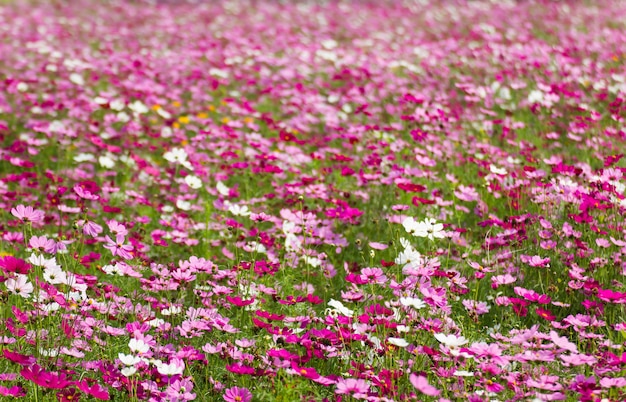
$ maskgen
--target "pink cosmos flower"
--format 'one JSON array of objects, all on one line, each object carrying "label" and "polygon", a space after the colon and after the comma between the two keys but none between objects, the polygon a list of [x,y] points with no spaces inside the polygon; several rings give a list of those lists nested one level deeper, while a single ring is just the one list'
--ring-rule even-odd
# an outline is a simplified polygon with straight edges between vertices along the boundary
[{"label": "pink cosmos flower", "polygon": [[44,212],[41,210],[36,210],[30,206],[19,205],[15,208],[11,209],[11,214],[25,223],[29,222],[32,223],[39,223],[43,221],[45,216]]},{"label": "pink cosmos flower", "polygon": [[346,379],[342,379],[337,382],[336,387],[335,394],[353,394],[353,397],[358,398],[366,397],[369,389],[369,384],[365,380],[361,379],[348,378]]},{"label": "pink cosmos flower", "polygon": [[98,200],[100,197],[97,195],[93,194],[89,191],[81,186],[77,184],[78,185],[75,185],[73,189],[74,191],[80,198],[90,200]]},{"label": "pink cosmos flower", "polygon": [[498,275],[491,278],[492,283],[491,286],[493,289],[497,289],[499,286],[514,283],[516,280],[516,278],[509,274],[506,274],[502,275]]},{"label": "pink cosmos flower", "polygon": [[231,387],[224,392],[223,399],[227,402],[251,402],[253,394],[246,388],[235,387]]},{"label": "pink cosmos flower", "polygon": [[384,250],[388,248],[388,245],[382,243],[376,242],[369,242],[369,247],[375,250]]},{"label": "pink cosmos flower", "polygon": [[117,235],[121,235],[125,236],[129,233],[125,226],[121,224],[114,220],[112,220],[107,223],[109,230],[113,233]]},{"label": "pink cosmos flower", "polygon": [[378,268],[365,268],[361,270],[360,279],[370,284],[383,284],[388,280],[382,269]]},{"label": "pink cosmos flower", "polygon": [[485,302],[480,302],[473,300],[469,300],[465,299],[462,303],[465,308],[471,313],[473,313],[477,315],[482,315],[488,313],[490,309],[490,306]]},{"label": "pink cosmos flower", "polygon": [[47,253],[52,253],[56,251],[56,244],[53,239],[49,239],[45,236],[32,236],[29,241],[29,246],[34,250],[43,251]]},{"label": "pink cosmos flower", "polygon": [[193,388],[193,382],[188,379],[183,379],[181,380],[177,380],[173,383],[169,385],[165,392],[167,397],[167,401],[178,402],[182,402],[196,399],[196,394],[190,392]]},{"label": "pink cosmos flower", "polygon": [[437,396],[442,392],[435,387],[429,384],[428,380],[425,376],[419,375],[412,373],[409,378],[412,385],[419,391],[424,394],[428,396]]},{"label": "pink cosmos flower", "polygon": [[131,245],[124,245],[125,240],[125,236],[122,234],[117,234],[115,242],[108,236],[105,237],[107,244],[103,246],[108,249],[112,252],[113,256],[120,256],[121,258],[129,260],[133,258],[132,254],[129,253],[135,248]]},{"label": "pink cosmos flower", "polygon": [[474,187],[461,185],[454,191],[454,195],[461,200],[469,202],[473,201],[477,201],[479,199],[479,195],[478,192],[473,188]]},{"label": "pink cosmos flower", "polygon": [[549,257],[543,258],[537,255],[531,256],[521,254],[520,257],[521,261],[531,266],[532,267],[549,267],[550,265],[550,259]]},{"label": "pink cosmos flower", "polygon": [[87,220],[79,220],[78,222],[78,226],[83,228],[82,229],[84,234],[90,236],[95,237],[99,235],[103,230],[102,226],[97,224],[94,222]]}]

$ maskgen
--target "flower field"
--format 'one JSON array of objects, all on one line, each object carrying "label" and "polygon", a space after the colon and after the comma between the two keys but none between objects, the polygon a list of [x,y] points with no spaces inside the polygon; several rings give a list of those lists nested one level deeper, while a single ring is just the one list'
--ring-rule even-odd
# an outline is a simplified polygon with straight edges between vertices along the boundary
[{"label": "flower field", "polygon": [[279,2],[269,0],[189,3],[170,1],[23,1],[2,1],[0,21],[0,400],[39,401],[378,401],[626,401],[626,180],[626,43],[626,3],[615,1],[380,1]]}]

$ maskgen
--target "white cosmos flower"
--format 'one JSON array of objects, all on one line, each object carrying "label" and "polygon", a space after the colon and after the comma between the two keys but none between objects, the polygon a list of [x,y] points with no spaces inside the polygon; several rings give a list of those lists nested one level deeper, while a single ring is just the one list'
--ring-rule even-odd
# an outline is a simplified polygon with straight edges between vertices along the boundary
[{"label": "white cosmos flower", "polygon": [[84,79],[80,74],[76,73],[72,73],[69,78],[70,81],[75,84],[79,86],[83,86],[85,83]]},{"label": "white cosmos flower", "polygon": [[191,209],[191,203],[187,201],[179,199],[178,201],[177,199],[176,205],[178,208],[184,211],[187,211]]},{"label": "white cosmos flower", "polygon": [[202,185],[202,181],[197,176],[193,175],[187,175],[184,179],[185,183],[191,188],[193,189],[197,189],[201,187]]},{"label": "white cosmos flower", "polygon": [[158,108],[156,111],[161,117],[165,119],[169,119],[171,118],[171,114],[162,108]]},{"label": "white cosmos flower", "polygon": [[52,312],[57,311],[60,309],[60,305],[58,303],[54,302],[46,304],[44,304],[40,305],[40,309],[47,312]]},{"label": "white cosmos flower", "polygon": [[137,372],[137,369],[135,367],[131,366],[130,367],[126,367],[121,370],[122,375],[126,376],[124,377],[129,377],[133,375]]},{"label": "white cosmos flower", "polygon": [[187,160],[188,156],[187,152],[183,149],[181,148],[172,148],[171,150],[166,152],[164,155],[164,157],[167,161],[175,163],[179,163],[183,161]]},{"label": "white cosmos flower", "polygon": [[353,317],[354,311],[349,309],[344,306],[341,302],[334,299],[331,299],[328,303],[328,305],[341,314],[349,317]]},{"label": "white cosmos flower", "polygon": [[165,324],[165,320],[164,320],[160,318],[156,318],[147,322],[148,325],[155,328],[160,326],[161,325]]},{"label": "white cosmos flower", "polygon": [[124,109],[125,108],[125,104],[122,100],[116,99],[118,100],[113,100],[109,105],[112,110],[116,111],[120,111]]},{"label": "white cosmos flower", "polygon": [[501,175],[506,175],[507,173],[506,169],[498,167],[498,166],[491,164],[490,165],[490,172],[494,174]]},{"label": "white cosmos flower", "polygon": [[544,94],[542,91],[538,90],[532,90],[528,96],[528,102],[531,104],[537,103],[541,103],[544,99]]},{"label": "white cosmos flower", "polygon": [[217,182],[216,188],[219,194],[224,196],[228,196],[230,192],[230,190],[223,182],[219,181]]},{"label": "white cosmos flower", "polygon": [[249,216],[251,213],[247,206],[246,205],[242,206],[236,205],[238,204],[232,204],[228,209],[233,215],[240,216]]},{"label": "white cosmos flower", "polygon": [[135,113],[140,114],[144,114],[148,112],[149,110],[147,106],[140,101],[137,100],[128,106],[129,109]]},{"label": "white cosmos flower", "polygon": [[98,158],[98,161],[101,167],[108,169],[112,169],[115,165],[115,161],[111,157],[107,155],[103,155]]},{"label": "white cosmos flower", "polygon": [[149,345],[142,340],[134,338],[129,341],[129,347],[132,352],[140,353],[145,353],[149,351],[150,347]]},{"label": "white cosmos flower", "polygon": [[59,267],[46,267],[43,273],[43,277],[45,281],[51,284],[63,284],[67,282],[67,274]]},{"label": "white cosmos flower", "polygon": [[169,364],[165,364],[161,362],[156,364],[157,370],[160,374],[169,376],[178,375],[182,374],[185,368],[185,365],[183,360],[177,358],[173,358]]},{"label": "white cosmos flower", "polygon": [[291,251],[296,250],[300,250],[300,249],[302,245],[302,241],[295,235],[291,233],[287,233],[285,239],[285,246],[286,250]]},{"label": "white cosmos flower", "polygon": [[173,131],[170,127],[166,126],[162,128],[161,133],[161,137],[166,138],[168,138],[172,136],[173,135]]},{"label": "white cosmos flower", "polygon": [[188,160],[188,154],[184,149],[180,148],[173,148],[169,151],[168,151],[163,155],[166,160],[170,162],[180,164],[186,168],[191,169],[192,167]]},{"label": "white cosmos flower", "polygon": [[106,274],[113,275],[118,275],[123,276],[124,272],[122,268],[119,264],[114,264],[116,265],[106,265],[102,267],[102,269]]},{"label": "white cosmos flower", "polygon": [[95,159],[95,157],[93,154],[89,153],[80,153],[73,158],[75,162],[79,163],[89,161],[91,161]]},{"label": "white cosmos flower", "polygon": [[402,224],[408,234],[414,234],[417,228],[418,224],[413,217],[408,217],[403,220]]},{"label": "white cosmos flower", "polygon": [[412,248],[408,248],[403,251],[399,253],[395,260],[395,263],[400,265],[409,264],[421,264],[422,260],[422,256],[419,252]]},{"label": "white cosmos flower", "polygon": [[179,314],[182,312],[182,308],[178,306],[171,306],[169,307],[161,310],[161,314],[165,316],[176,315],[174,314]]},{"label": "white cosmos flower", "polygon": [[140,362],[141,358],[138,357],[133,355],[121,353],[119,353],[118,356],[119,359],[124,365],[129,366],[134,366]]},{"label": "white cosmos flower", "polygon": [[404,306],[410,306],[418,310],[423,308],[426,307],[426,303],[422,300],[418,298],[408,297],[401,297],[400,299],[400,303]]},{"label": "white cosmos flower", "polygon": [[430,240],[434,240],[436,238],[441,238],[445,237],[445,233],[443,231],[443,224],[437,223],[434,219],[428,218],[423,221],[418,223],[414,228],[413,235],[419,237],[426,237]]},{"label": "white cosmos flower", "polygon": [[125,123],[129,121],[130,121],[130,116],[126,113],[122,111],[117,114],[117,120],[120,122]]},{"label": "white cosmos flower", "polygon": [[388,343],[399,347],[403,347],[403,348],[409,345],[409,344],[405,339],[401,338],[399,338],[391,337],[387,339]]},{"label": "white cosmos flower", "polygon": [[65,130],[65,126],[64,125],[61,121],[56,120],[51,122],[48,128],[50,132],[54,132],[58,133],[63,131]]},{"label": "white cosmos flower", "polygon": [[434,335],[438,341],[446,346],[453,348],[461,346],[467,344],[468,340],[462,336],[458,336],[451,334],[447,335],[440,333]]}]

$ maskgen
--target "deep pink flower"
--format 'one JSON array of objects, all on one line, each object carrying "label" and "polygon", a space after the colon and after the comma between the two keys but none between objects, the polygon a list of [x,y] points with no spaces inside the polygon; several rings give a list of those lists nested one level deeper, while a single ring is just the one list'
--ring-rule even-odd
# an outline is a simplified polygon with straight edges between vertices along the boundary
[{"label": "deep pink flower", "polygon": [[21,354],[16,352],[12,352],[7,349],[4,349],[3,352],[4,357],[9,360],[23,366],[28,366],[34,363],[36,360],[34,356],[30,356]]},{"label": "deep pink flower", "polygon": [[103,387],[96,383],[90,386],[89,384],[89,380],[82,380],[76,384],[79,390],[98,399],[103,400],[109,400],[109,394],[107,389]]},{"label": "deep pink flower", "polygon": [[292,361],[291,364],[292,369],[295,370],[298,375],[311,379],[315,379],[319,377],[320,377],[320,375],[316,370],[315,368],[303,367],[299,366],[295,361]]},{"label": "deep pink flower", "polygon": [[231,297],[233,296],[226,296],[226,298],[230,303],[235,305],[236,306],[241,307],[245,306],[250,305],[255,302],[255,298],[244,300],[241,297],[237,296]]},{"label": "deep pink flower", "polygon": [[251,402],[253,394],[246,388],[235,387],[231,387],[224,392],[223,399],[227,402]]},{"label": "deep pink flower", "polygon": [[9,388],[0,385],[0,394],[1,396],[22,397],[26,395],[26,393],[25,389],[20,386],[13,386]]},{"label": "deep pink flower", "polygon": [[24,378],[42,387],[56,389],[63,389],[74,382],[68,380],[66,375],[62,373],[45,372],[39,365],[35,364],[27,368],[22,369],[20,373]]},{"label": "deep pink flower", "polygon": [[12,273],[27,274],[31,269],[31,265],[22,259],[11,256],[0,257],[0,269],[6,273]]}]

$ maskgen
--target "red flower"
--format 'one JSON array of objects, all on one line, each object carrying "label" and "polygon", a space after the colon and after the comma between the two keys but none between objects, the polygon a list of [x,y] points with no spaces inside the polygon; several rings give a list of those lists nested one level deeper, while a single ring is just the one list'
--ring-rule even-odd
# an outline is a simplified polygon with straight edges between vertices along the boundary
[{"label": "red flower", "polygon": [[537,314],[538,315],[548,321],[554,321],[556,317],[548,310],[543,308],[538,308],[535,310]]}]

